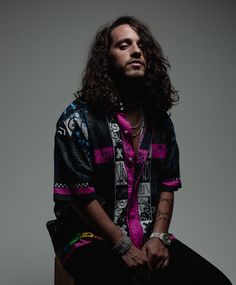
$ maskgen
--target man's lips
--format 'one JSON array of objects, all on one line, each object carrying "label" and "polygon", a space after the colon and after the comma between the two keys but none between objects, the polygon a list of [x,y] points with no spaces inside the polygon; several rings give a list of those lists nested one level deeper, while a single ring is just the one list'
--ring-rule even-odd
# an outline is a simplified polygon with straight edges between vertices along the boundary
[{"label": "man's lips", "polygon": [[141,60],[132,60],[128,62],[128,64],[137,65],[143,65],[144,67],[144,62]]}]

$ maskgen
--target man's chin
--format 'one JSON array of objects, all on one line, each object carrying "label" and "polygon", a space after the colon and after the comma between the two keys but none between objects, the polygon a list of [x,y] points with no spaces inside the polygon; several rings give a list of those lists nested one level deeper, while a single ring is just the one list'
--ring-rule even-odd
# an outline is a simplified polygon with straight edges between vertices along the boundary
[{"label": "man's chin", "polygon": [[137,82],[135,81],[140,82],[138,81],[142,82],[144,79],[144,74],[126,74],[128,75],[124,75],[124,79],[127,81],[133,81]]},{"label": "man's chin", "polygon": [[114,81],[117,82],[118,85],[123,85],[127,86],[131,84],[132,85],[134,84],[138,86],[143,84],[145,79],[145,74],[141,72],[127,72],[125,73],[118,73],[114,74],[113,72],[113,77],[112,75]]},{"label": "man's chin", "polygon": [[127,72],[125,75],[125,76],[133,78],[140,78],[144,77],[144,72],[140,72],[136,71],[137,72]]}]

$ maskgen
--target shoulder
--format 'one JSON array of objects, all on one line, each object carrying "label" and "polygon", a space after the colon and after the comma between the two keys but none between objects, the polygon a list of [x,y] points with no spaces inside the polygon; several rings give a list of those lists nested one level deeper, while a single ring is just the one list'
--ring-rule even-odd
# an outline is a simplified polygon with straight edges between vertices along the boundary
[{"label": "shoulder", "polygon": [[176,139],[175,129],[174,126],[173,122],[171,118],[171,114],[166,113],[165,115],[166,119],[165,118],[166,122],[166,128],[168,135],[168,136],[171,141],[175,141]]},{"label": "shoulder", "polygon": [[76,99],[68,105],[64,110],[59,117],[58,122],[57,120],[57,125],[65,123],[69,119],[78,117],[78,114],[82,114],[86,112],[88,108],[87,104],[82,101]]},{"label": "shoulder", "polygon": [[76,132],[80,130],[82,130],[82,131],[87,138],[87,131],[86,114],[88,111],[88,105],[84,102],[78,99],[76,99],[68,105],[61,114],[58,119],[56,125],[57,132],[63,135],[67,134],[71,136]]},{"label": "shoulder", "polygon": [[171,117],[171,114],[170,114],[165,111],[159,111],[152,114],[152,119],[153,119],[155,124],[160,127],[167,128],[172,128],[174,127],[173,124]]},{"label": "shoulder", "polygon": [[176,136],[175,135],[175,130],[173,122],[171,118],[171,114],[168,113],[164,111],[160,112],[157,112],[155,115],[154,120],[154,124],[158,131],[160,131],[163,135],[164,133],[166,138],[171,140],[171,141],[175,140]]},{"label": "shoulder", "polygon": [[167,128],[174,129],[174,125],[172,120],[171,117],[171,113],[169,113],[165,112],[163,116],[164,116],[164,120],[167,127]]}]

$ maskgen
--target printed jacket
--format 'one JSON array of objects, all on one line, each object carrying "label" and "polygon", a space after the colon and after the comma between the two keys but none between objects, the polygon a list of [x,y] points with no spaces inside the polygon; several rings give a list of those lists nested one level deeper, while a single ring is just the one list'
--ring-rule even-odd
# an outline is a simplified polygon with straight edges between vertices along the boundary
[{"label": "printed jacket", "polygon": [[56,219],[47,223],[47,227],[51,236],[56,254],[63,263],[75,249],[92,242],[102,240],[99,236],[95,235],[83,222],[67,201],[75,200],[83,207],[95,199],[97,199],[108,215],[131,239],[134,244],[140,249],[151,231],[160,192],[165,191],[177,191],[181,186],[179,171],[179,151],[172,122],[168,114],[164,112],[158,112],[154,114],[145,114],[146,127],[143,132],[140,144],[136,155],[133,146],[131,134],[131,127],[122,111],[109,114],[93,111],[82,101],[77,99],[68,106],[59,119],[56,126],[54,156],[54,199],[55,205],[54,210]]}]

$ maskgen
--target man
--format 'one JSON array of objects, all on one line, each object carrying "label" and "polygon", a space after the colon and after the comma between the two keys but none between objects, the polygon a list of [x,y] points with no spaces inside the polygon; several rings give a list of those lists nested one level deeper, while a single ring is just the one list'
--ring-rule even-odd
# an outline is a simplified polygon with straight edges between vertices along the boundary
[{"label": "man", "polygon": [[100,284],[170,284],[174,281],[179,284],[231,284],[221,272],[208,262],[183,244],[168,232],[174,204],[174,191],[181,187],[179,172],[179,153],[173,125],[167,112],[178,100],[178,95],[172,86],[167,71],[170,66],[161,49],[145,25],[133,17],[120,17],[109,26],[105,27],[99,31],[90,52],[82,83],[82,88],[77,94],[77,98],[64,112],[58,121],[55,139],[55,176],[54,195],[56,220],[47,223],[56,254],[66,270],[72,275],[78,284],[93,284],[95,281]]}]

